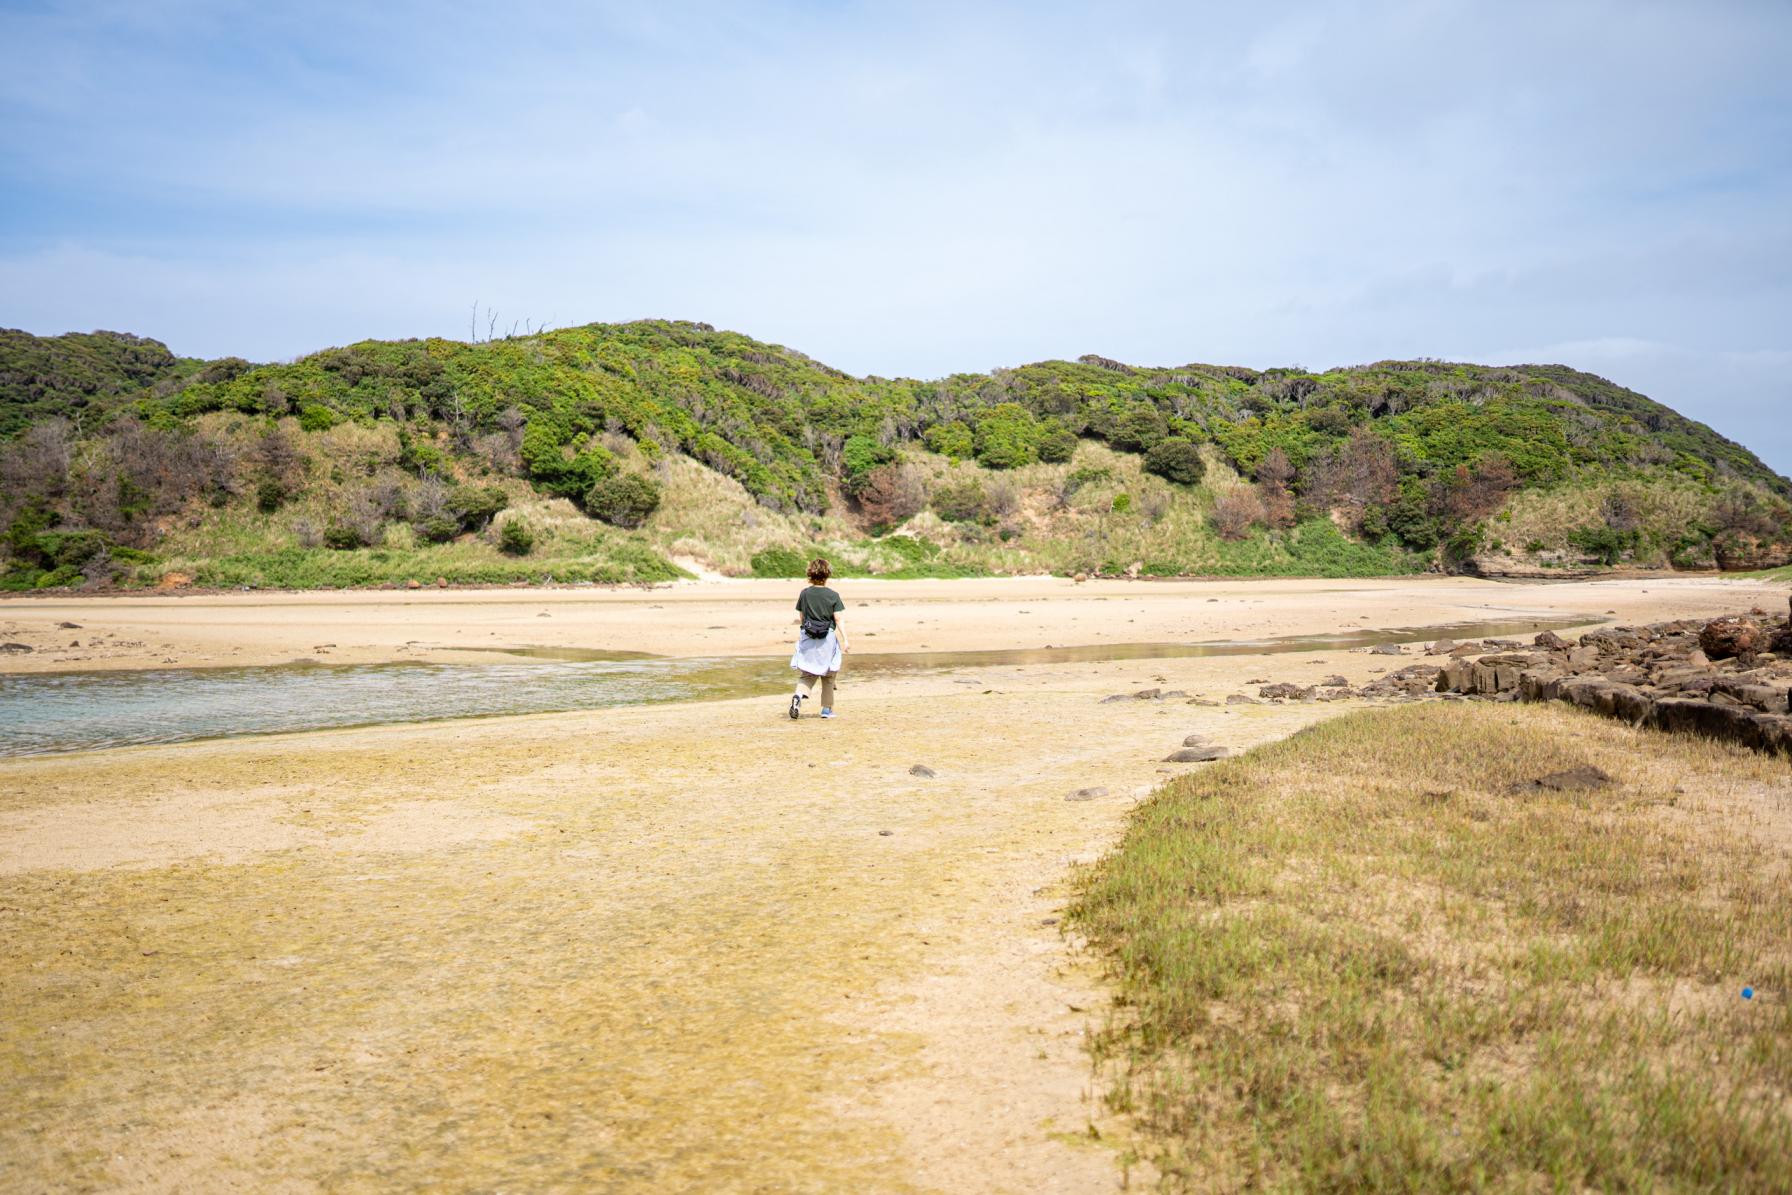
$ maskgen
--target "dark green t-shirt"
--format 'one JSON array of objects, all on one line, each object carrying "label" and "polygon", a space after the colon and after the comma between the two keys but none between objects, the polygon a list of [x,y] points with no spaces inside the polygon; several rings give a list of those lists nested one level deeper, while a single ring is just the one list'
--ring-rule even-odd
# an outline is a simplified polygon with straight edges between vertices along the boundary
[{"label": "dark green t-shirt", "polygon": [[833,624],[835,614],[844,610],[844,604],[837,592],[826,586],[817,586],[811,585],[802,590],[797,600],[795,609],[805,618],[823,619]]}]

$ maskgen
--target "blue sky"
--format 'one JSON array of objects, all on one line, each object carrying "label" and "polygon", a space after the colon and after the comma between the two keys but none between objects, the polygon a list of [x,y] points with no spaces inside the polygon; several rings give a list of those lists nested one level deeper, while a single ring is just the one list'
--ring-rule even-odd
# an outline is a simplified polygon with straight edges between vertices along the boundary
[{"label": "blue sky", "polygon": [[466,335],[473,301],[509,324],[665,317],[699,319],[790,345],[854,373],[927,376],[1092,351],[1138,363],[1341,364],[1419,355],[1490,362],[1560,361],[1614,378],[1708,422],[1792,473],[1792,14],[1792,5],[1707,3],[913,4],[424,4],[22,3],[0,0],[0,324],[46,333],[106,327],[155,335],[180,353],[280,359],[369,336]]}]

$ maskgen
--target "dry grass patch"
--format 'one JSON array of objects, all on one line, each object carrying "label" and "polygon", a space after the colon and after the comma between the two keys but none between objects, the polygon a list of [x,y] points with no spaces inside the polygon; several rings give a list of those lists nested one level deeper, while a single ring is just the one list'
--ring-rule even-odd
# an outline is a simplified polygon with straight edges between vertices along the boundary
[{"label": "dry grass patch", "polygon": [[[1783,1190],[1792,1153],[1792,892],[1785,882],[1792,781],[1785,764],[1720,745],[1648,734],[1562,708],[1425,705],[1340,718],[1170,784],[1137,812],[1120,851],[1084,877],[1072,919],[1112,956],[1121,990],[1116,1014],[1094,1047],[1113,1105],[1136,1114],[1155,1144],[1167,1186],[1185,1189],[1600,1189]],[[1513,785],[1588,763],[1617,779],[1597,792],[1514,792]]]}]

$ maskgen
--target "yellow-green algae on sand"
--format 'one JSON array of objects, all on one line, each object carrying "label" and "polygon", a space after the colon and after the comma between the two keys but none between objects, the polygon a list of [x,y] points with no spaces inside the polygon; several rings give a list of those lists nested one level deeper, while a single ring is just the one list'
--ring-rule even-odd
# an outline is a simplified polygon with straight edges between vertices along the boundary
[{"label": "yellow-green algae on sand", "polygon": [[[12,764],[4,793],[7,812],[80,781],[86,792],[182,793],[277,777],[248,796],[271,824],[329,823],[317,843],[222,863],[200,856],[145,866],[31,871],[2,877],[0,999],[7,1011],[0,1079],[8,1114],[0,1131],[0,1185],[230,1187],[286,1176],[291,1189],[634,1187],[793,1190],[903,1189],[889,1165],[896,1141],[872,1122],[818,1114],[818,1101],[849,1071],[877,1066],[850,1026],[829,1017],[907,953],[905,894],[928,889],[962,830],[929,828],[925,811],[876,810],[907,838],[933,837],[919,849],[865,824],[866,810],[822,789],[775,806],[703,798],[702,773],[726,766],[716,747],[660,741],[546,740],[545,719],[480,753],[437,729],[429,742],[391,751],[381,733],[275,741],[258,753],[217,746]],[[439,794],[436,821],[508,814],[491,833],[436,850],[417,793]],[[409,805],[414,842],[394,832],[381,850],[347,849],[398,805]],[[656,758],[662,783],[657,801],[606,774]],[[520,768],[532,782],[496,782],[492,776]]]},{"label": "yellow-green algae on sand", "polygon": [[[1052,891],[1072,858],[1092,858],[1187,730],[1221,728],[1241,746],[1323,716],[1316,706],[1238,712],[1098,701],[1117,665],[984,672],[974,688],[942,676],[854,689],[845,720],[789,722],[777,701],[731,701],[329,732],[0,762],[0,1103],[0,1188],[168,1190],[1101,1190],[1121,1181],[1114,1154],[1091,1140],[1082,994],[1066,990]],[[1248,667],[1243,661],[1157,661],[1171,683]],[[1067,787],[1110,785],[1110,801],[1066,802]]]}]

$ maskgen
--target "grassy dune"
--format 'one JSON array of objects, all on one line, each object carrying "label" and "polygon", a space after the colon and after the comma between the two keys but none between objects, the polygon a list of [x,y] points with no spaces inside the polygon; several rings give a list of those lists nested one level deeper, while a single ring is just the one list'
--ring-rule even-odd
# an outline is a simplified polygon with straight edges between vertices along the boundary
[{"label": "grassy dune", "polygon": [[[1708,743],[1652,736],[1570,711],[1545,708],[1431,705],[1343,717],[1170,784],[1138,811],[1121,849],[1084,878],[1071,920],[1112,957],[1124,997],[1095,1049],[1113,1104],[1138,1116],[1172,1189],[1579,1189],[1783,1190],[1792,1153],[1792,885],[1792,785],[1784,764]],[[1605,769],[1617,784],[1592,792],[1514,792],[1512,785],[1584,763]]]}]

